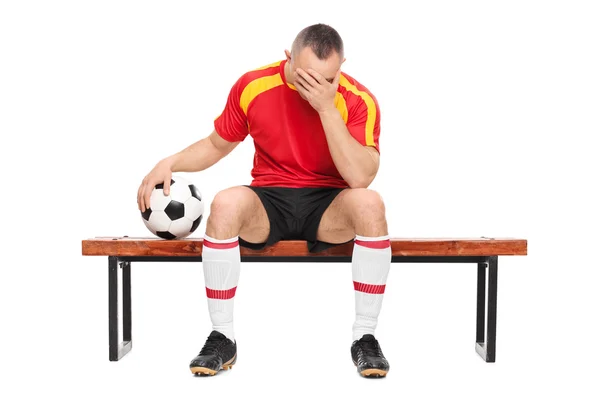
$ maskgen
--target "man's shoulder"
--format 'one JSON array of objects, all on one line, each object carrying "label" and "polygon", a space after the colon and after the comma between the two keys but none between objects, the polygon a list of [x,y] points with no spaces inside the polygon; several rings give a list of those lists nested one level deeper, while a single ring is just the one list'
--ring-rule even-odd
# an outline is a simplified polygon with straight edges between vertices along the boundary
[{"label": "man's shoulder", "polygon": [[339,88],[348,94],[359,95],[359,97],[361,93],[365,93],[373,97],[374,97],[373,93],[363,84],[355,78],[347,73],[342,71],[340,77]]},{"label": "man's shoulder", "polygon": [[339,85],[338,90],[344,97],[346,101],[363,103],[364,102],[369,102],[371,99],[375,104],[377,101],[375,95],[363,84],[356,79],[350,75],[342,71],[341,73]]},{"label": "man's shoulder", "polygon": [[281,60],[268,64],[249,70],[241,75],[236,83],[243,88],[252,82],[258,79],[278,75],[280,72],[281,63],[284,61]]}]

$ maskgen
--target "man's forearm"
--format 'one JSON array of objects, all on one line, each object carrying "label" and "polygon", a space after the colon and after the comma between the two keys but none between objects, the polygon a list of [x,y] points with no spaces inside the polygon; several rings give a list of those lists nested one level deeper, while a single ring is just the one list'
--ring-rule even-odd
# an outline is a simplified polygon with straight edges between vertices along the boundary
[{"label": "man's forearm", "polygon": [[375,176],[377,169],[377,164],[367,149],[351,136],[338,110],[334,108],[320,113],[321,122],[325,132],[330,152],[334,163],[340,174],[351,188],[365,188],[371,183]]},{"label": "man's forearm", "polygon": [[212,143],[209,137],[207,137],[196,142],[181,151],[166,158],[161,161],[168,164],[172,172],[196,172],[204,170],[215,164],[217,162],[225,155]]}]

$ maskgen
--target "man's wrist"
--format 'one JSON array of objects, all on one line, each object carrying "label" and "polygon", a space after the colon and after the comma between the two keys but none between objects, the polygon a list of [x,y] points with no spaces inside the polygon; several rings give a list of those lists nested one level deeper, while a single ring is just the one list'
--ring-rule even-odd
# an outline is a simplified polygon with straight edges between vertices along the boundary
[{"label": "man's wrist", "polygon": [[319,115],[323,118],[324,117],[328,117],[335,116],[336,113],[339,114],[339,112],[335,106],[333,105],[325,109],[318,111]]},{"label": "man's wrist", "polygon": [[174,169],[176,163],[179,156],[179,153],[175,154],[174,154],[162,160],[160,163],[168,167],[171,172],[175,172]]}]

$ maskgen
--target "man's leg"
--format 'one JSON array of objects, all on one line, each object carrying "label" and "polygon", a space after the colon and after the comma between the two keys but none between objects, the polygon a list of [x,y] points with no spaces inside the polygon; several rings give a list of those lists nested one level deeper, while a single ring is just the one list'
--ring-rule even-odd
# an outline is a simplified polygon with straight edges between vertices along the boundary
[{"label": "man's leg", "polygon": [[[385,375],[389,367],[374,337],[376,327],[382,304],[387,279],[391,264],[391,250],[383,200],[377,192],[367,189],[346,189],[339,194],[324,213],[317,234],[318,240],[330,243],[343,243],[354,238],[354,246],[352,260],[352,275],[355,293],[355,305],[356,317],[352,329],[352,342],[360,341],[361,349],[353,347],[353,358],[358,359],[359,371],[364,375]],[[373,354],[380,354],[374,358]]]},{"label": "man's leg", "polygon": [[255,193],[247,187],[240,186],[226,189],[218,193],[211,204],[211,211],[208,218],[203,248],[203,266],[208,303],[213,329],[223,334],[234,342],[233,317],[233,301],[239,277],[240,267],[240,250],[238,240],[240,236],[245,240],[252,242],[265,242],[269,232],[269,221],[264,207]]},{"label": "man's leg", "polygon": [[212,331],[199,355],[191,362],[190,367],[193,373],[214,375],[221,369],[227,369],[236,362],[237,350],[233,326],[233,304],[240,271],[240,258],[239,237],[255,244],[266,241],[270,231],[269,220],[264,207],[256,194],[249,188],[242,186],[227,189],[217,193],[212,203],[203,244],[202,259],[209,313],[212,324]]}]

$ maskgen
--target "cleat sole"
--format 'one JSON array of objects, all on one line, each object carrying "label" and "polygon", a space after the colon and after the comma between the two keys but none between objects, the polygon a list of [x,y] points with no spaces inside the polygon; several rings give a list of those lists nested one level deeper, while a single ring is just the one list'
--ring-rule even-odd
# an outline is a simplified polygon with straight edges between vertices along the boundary
[{"label": "cleat sole", "polygon": [[[367,377],[375,376],[384,377],[387,375],[387,371],[379,369],[371,368],[373,369],[366,369],[360,372],[361,375]],[[354,365],[357,366],[357,363],[353,361]]]},{"label": "cleat sole", "polygon": [[237,354],[235,354],[234,357],[225,363],[223,364],[222,369],[224,370],[228,370],[232,368],[235,363],[237,359]]},{"label": "cleat sole", "polygon": [[[208,375],[212,376],[216,375],[218,371],[204,367],[194,366],[196,367],[190,367],[191,372],[195,375]],[[221,368],[223,370],[230,370],[233,366],[235,363],[237,359],[237,353],[233,358],[224,364]]]},{"label": "cleat sole", "polygon": [[217,372],[217,371],[204,367],[191,367],[191,372],[195,374],[196,375],[209,375],[214,376]]},{"label": "cleat sole", "polygon": [[387,375],[387,371],[386,371],[379,369],[367,369],[360,372],[362,376],[367,376],[371,377],[371,376],[375,377],[376,376],[380,377],[384,377]]}]

